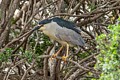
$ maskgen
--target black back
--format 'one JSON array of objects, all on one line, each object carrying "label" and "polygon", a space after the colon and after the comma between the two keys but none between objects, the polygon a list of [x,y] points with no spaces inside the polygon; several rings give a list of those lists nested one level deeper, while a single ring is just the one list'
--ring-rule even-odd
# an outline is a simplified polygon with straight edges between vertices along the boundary
[{"label": "black back", "polygon": [[71,29],[80,34],[80,30],[76,29],[76,25],[72,22],[62,19],[63,18],[53,17],[55,18],[48,19],[42,20],[44,21],[39,22],[39,24],[46,24],[52,22],[52,21],[57,23],[59,26],[69,28],[67,29]]}]

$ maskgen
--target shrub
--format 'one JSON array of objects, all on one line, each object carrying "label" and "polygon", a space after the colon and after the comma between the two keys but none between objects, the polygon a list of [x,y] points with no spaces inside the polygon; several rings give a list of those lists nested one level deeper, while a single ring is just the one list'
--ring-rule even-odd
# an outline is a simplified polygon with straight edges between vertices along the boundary
[{"label": "shrub", "polygon": [[97,39],[98,47],[97,45],[98,50],[100,53],[97,57],[97,61],[96,68],[101,71],[101,74],[99,80],[119,80],[120,78],[120,24],[116,25],[109,25],[109,28],[108,26],[110,33],[108,34],[103,34],[97,37]]}]

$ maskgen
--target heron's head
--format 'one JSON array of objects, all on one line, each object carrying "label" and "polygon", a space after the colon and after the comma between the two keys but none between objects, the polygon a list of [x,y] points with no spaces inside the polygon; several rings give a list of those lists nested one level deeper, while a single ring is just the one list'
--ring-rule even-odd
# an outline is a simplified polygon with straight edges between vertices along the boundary
[{"label": "heron's head", "polygon": [[41,30],[41,31],[47,28],[46,27],[45,25],[49,23],[51,23],[51,19],[46,19],[41,21],[40,21],[38,25],[39,26],[40,26],[39,30]]}]

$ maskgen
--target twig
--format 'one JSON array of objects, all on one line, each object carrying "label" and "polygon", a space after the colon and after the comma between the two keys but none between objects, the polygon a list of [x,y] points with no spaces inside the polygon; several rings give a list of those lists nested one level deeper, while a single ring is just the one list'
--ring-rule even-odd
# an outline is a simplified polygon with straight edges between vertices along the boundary
[{"label": "twig", "polygon": [[[35,30],[39,29],[40,26],[37,26],[35,27],[29,31],[27,32],[23,35],[15,39],[14,39],[10,42],[2,49],[0,49],[0,52],[3,52],[5,49],[6,48],[12,44],[18,41],[24,37],[26,37],[23,41],[23,43],[25,39],[26,40]],[[21,43],[22,44],[18,46],[18,48],[23,44]],[[16,47],[16,49],[15,52],[17,49]],[[41,24],[41,26],[42,26],[42,25]]]},{"label": "twig", "polygon": [[32,64],[31,65],[25,72],[21,79],[21,80],[25,80],[25,78],[28,72],[32,69],[34,65],[36,60],[33,60]]},{"label": "twig", "polygon": [[[50,58],[45,58],[44,61],[44,69],[43,67],[44,73],[44,80],[48,80],[48,59]],[[46,55],[50,55],[49,54],[51,50],[54,46],[54,45],[50,47],[48,47]]]},{"label": "twig", "polygon": [[81,60],[79,63],[80,64],[89,59],[99,54],[100,53],[97,53],[93,54]]},{"label": "twig", "polygon": [[5,75],[3,80],[8,80],[8,76],[9,78],[11,68],[13,68],[22,63],[26,60],[24,59],[23,59],[19,61],[14,64],[11,64],[11,65],[8,70],[6,74]]},{"label": "twig", "polygon": [[56,14],[52,16],[48,17],[49,18],[57,16],[66,16],[73,17],[77,17],[84,18],[93,17],[93,15],[83,15],[85,14],[79,15],[75,15],[67,13],[59,13],[57,14]]}]

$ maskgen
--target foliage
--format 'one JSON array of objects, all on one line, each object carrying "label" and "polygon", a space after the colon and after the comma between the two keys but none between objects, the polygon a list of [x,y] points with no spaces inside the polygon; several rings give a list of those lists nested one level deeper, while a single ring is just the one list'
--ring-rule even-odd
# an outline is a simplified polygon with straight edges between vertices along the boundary
[{"label": "foliage", "polygon": [[11,48],[7,48],[4,53],[0,53],[0,62],[4,62],[5,61],[6,63],[11,56],[12,49]]},{"label": "foliage", "polygon": [[97,37],[97,41],[98,45],[97,47],[99,51],[100,49],[100,53],[97,57],[98,61],[97,60],[96,68],[97,68],[102,72],[100,76],[100,79],[98,80],[116,80],[120,79],[120,53],[119,55],[120,51],[120,45],[119,47],[120,43],[120,32],[119,34],[120,30],[120,25],[109,25],[109,28],[110,34],[103,34]]},{"label": "foliage", "polygon": [[[37,37],[36,37],[36,34],[32,35],[31,38],[29,39],[29,44],[30,44],[32,50],[33,49],[34,50],[35,46],[36,46],[36,49],[35,49],[35,54],[37,54],[40,55],[44,53],[45,50],[47,49],[47,47],[51,45],[51,43],[48,37],[43,34],[40,34],[40,35],[38,34],[38,37],[39,37],[38,41],[36,42],[37,39],[36,39]],[[37,44],[37,45],[36,45]]]}]

